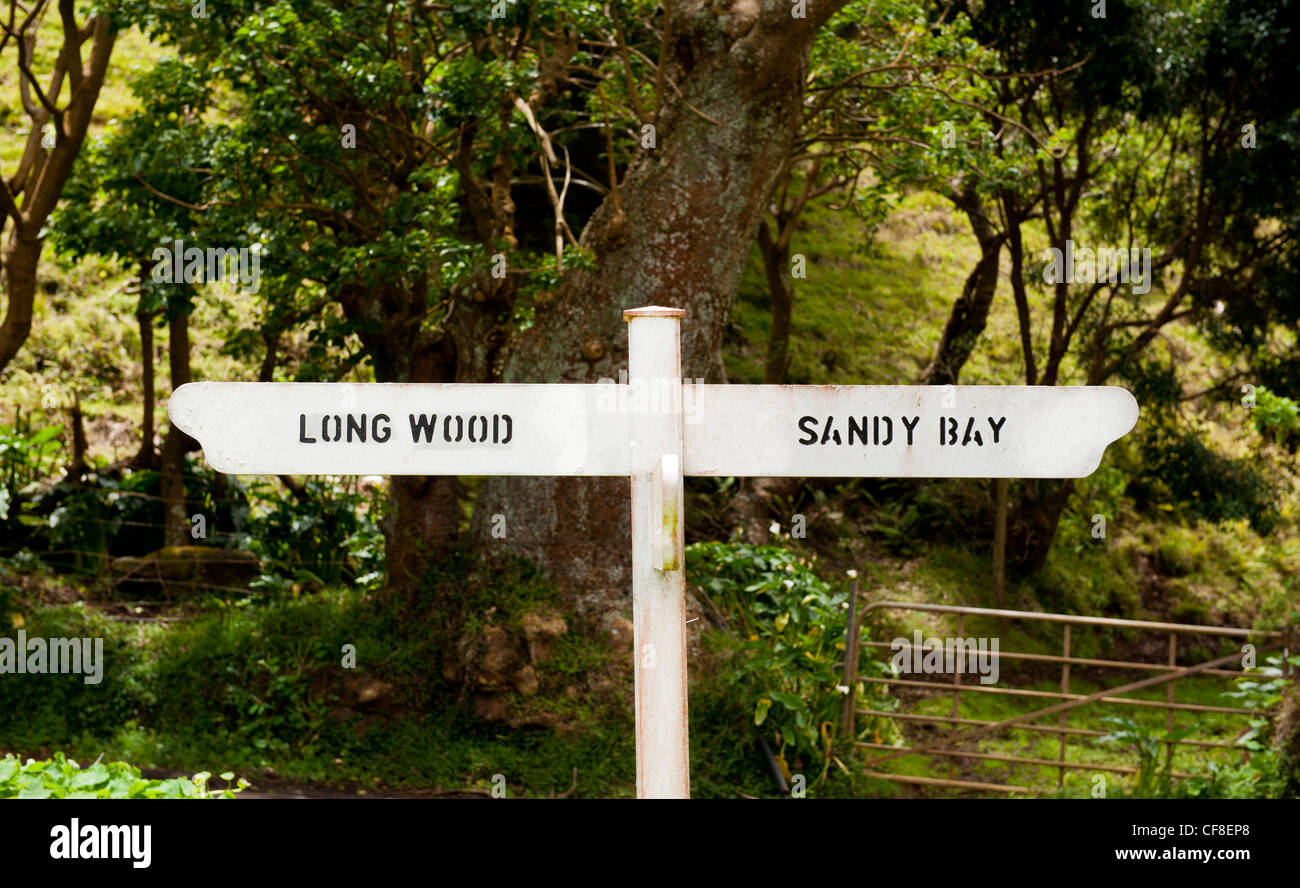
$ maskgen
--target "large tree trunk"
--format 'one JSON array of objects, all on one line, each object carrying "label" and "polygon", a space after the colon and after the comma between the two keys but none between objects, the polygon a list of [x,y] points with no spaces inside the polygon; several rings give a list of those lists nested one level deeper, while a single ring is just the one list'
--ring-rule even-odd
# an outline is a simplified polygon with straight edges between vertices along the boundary
[{"label": "large tree trunk", "polygon": [[[163,446],[161,458],[161,493],[164,503],[164,545],[169,546],[187,545],[191,542],[189,517],[186,506],[184,479],[185,454],[198,446],[196,441],[173,424],[169,424],[169,430]],[[173,390],[192,381],[190,362],[190,345],[188,329],[188,314],[184,311],[174,311],[169,323],[169,368]]]},{"label": "large tree trunk", "polygon": [[[682,363],[685,376],[716,379],[721,340],[744,263],[767,199],[800,126],[808,50],[816,30],[845,0],[823,0],[807,4],[807,19],[795,19],[787,0],[736,0],[727,7],[704,0],[684,0],[673,5],[666,72],[680,91],[666,89],[654,147],[633,163],[619,189],[596,210],[581,239],[597,256],[594,271],[569,270],[552,304],[516,342],[505,362],[503,381],[594,383],[628,367],[623,309],[652,304],[687,308],[682,328]],[[474,542],[484,548],[499,545],[543,564],[582,607],[596,610],[625,609],[630,575],[629,479],[491,478],[481,488],[474,526]],[[495,541],[489,532],[492,514],[506,516],[507,539]]]}]

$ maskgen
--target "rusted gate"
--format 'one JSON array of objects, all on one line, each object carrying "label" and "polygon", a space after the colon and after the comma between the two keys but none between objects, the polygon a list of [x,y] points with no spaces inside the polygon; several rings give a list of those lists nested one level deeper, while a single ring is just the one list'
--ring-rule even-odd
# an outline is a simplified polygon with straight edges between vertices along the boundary
[{"label": "rusted gate", "polygon": [[[1033,794],[1038,791],[1025,786],[954,779],[955,759],[977,759],[1057,768],[1059,789],[1068,770],[1134,774],[1137,768],[1072,761],[1067,758],[1070,737],[1101,737],[1110,732],[1067,726],[1067,711],[1094,703],[1164,709],[1168,733],[1173,731],[1175,712],[1202,712],[1251,716],[1257,710],[1179,702],[1175,698],[1176,681],[1190,675],[1208,675],[1230,680],[1251,675],[1239,669],[1222,668],[1241,661],[1242,651],[1192,666],[1177,666],[1178,638],[1185,635],[1229,637],[1256,641],[1259,654],[1282,647],[1282,633],[1231,628],[996,609],[889,601],[874,602],[859,611],[855,583],[846,648],[845,671],[846,696],[842,723],[848,736],[856,737],[856,716],[862,715],[915,723],[955,726],[948,736],[916,747],[857,741],[857,747],[889,753],[865,763],[868,776],[906,783],[1015,794]],[[957,614],[957,637],[963,637],[967,616],[987,617],[1002,621],[1038,621],[1063,625],[1060,655],[1000,650],[992,655],[1001,659],[1061,664],[1059,692],[963,683],[963,670],[954,671],[951,682],[906,678],[859,677],[856,672],[861,646],[899,649],[897,642],[861,641],[861,626],[870,613],[885,609]],[[1071,656],[1071,629],[1075,626],[1108,627],[1168,635],[1167,658],[1164,664]],[[941,716],[857,708],[856,689],[859,682],[928,689],[952,695],[951,715]],[[959,744],[1008,731],[1057,734],[1061,747],[1057,760],[957,749]],[[1062,702],[998,722],[959,717],[959,704],[962,693],[987,693]],[[1071,666],[1156,674],[1090,694],[1071,693]],[[948,759],[947,779],[894,774],[876,770],[883,762],[918,754]],[[1166,764],[1171,763],[1175,745],[1234,749],[1234,743],[1182,738],[1164,739]],[[1134,699],[1121,694],[1162,684],[1167,688],[1165,700]],[[1057,725],[1032,723],[1054,715],[1060,716]],[[916,646],[909,641],[904,646],[910,653]],[[1174,777],[1192,776],[1172,771]]]}]

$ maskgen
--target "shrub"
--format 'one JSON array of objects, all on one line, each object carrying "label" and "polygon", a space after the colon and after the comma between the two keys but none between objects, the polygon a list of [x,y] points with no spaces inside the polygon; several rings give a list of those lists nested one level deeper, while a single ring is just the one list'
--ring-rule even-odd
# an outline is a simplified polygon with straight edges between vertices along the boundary
[{"label": "shrub", "polygon": [[384,574],[384,538],[378,524],[382,499],[376,491],[363,492],[355,481],[345,484],[326,478],[309,478],[304,484],[304,499],[262,495],[262,509],[249,518],[247,525],[249,547],[263,562],[266,574],[254,584],[257,588],[276,590],[291,585],[293,581],[314,583],[320,586],[336,586],[342,583],[356,583],[366,588],[382,581]]},{"label": "shrub", "polygon": [[52,759],[44,760],[29,759],[24,763],[13,754],[0,758],[0,799],[97,799],[118,798],[143,799],[147,798],[192,799],[234,798],[250,784],[241,777],[233,786],[234,774],[227,772],[220,775],[227,785],[220,789],[209,789],[210,772],[200,772],[188,780],[177,778],[153,780],[143,778],[139,770],[125,762],[103,764],[98,761],[83,770],[77,762],[66,759],[62,753],[56,753]]},{"label": "shrub", "polygon": [[1188,527],[1172,527],[1159,542],[1158,551],[1161,563],[1170,575],[1178,577],[1185,576],[1195,571],[1200,563],[1206,551],[1206,544],[1202,538]]},{"label": "shrub", "polygon": [[1215,523],[1236,519],[1247,519],[1258,534],[1269,534],[1279,521],[1278,505],[1279,492],[1274,484],[1258,470],[1246,462],[1225,457],[1213,450],[1194,432],[1158,425],[1141,442],[1143,473],[1132,481],[1130,491],[1139,507],[1169,510],[1182,507],[1189,514]]},{"label": "shrub", "polygon": [[[832,742],[837,733],[843,697],[837,687],[842,681],[841,666],[847,625],[848,593],[835,591],[817,575],[810,560],[782,547],[698,542],[687,549],[688,582],[703,588],[718,608],[724,611],[737,637],[728,678],[745,711],[752,714],[754,724],[770,730],[780,760],[820,764],[823,774],[829,766]],[[862,672],[877,668],[872,660]]]}]

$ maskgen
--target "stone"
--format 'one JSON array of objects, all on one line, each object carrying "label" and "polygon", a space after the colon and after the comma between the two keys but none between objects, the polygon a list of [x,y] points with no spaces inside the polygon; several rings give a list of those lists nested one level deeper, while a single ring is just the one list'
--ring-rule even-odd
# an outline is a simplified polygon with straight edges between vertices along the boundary
[{"label": "stone", "polygon": [[502,687],[512,684],[512,678],[521,660],[516,642],[503,625],[492,624],[485,627],[483,637],[484,649],[478,672],[478,679],[481,684]]},{"label": "stone", "polygon": [[621,617],[614,617],[609,620],[609,631],[612,643],[616,649],[631,654],[634,638],[634,628],[631,621]]},{"label": "stone", "polygon": [[540,683],[535,670],[531,665],[523,665],[515,674],[513,683],[516,689],[525,696],[531,696],[537,694],[540,689]]},{"label": "stone", "polygon": [[366,683],[360,690],[357,698],[360,705],[364,706],[378,701],[385,696],[391,691],[393,686],[386,682],[375,680]]},{"label": "stone", "polygon": [[554,612],[536,612],[524,614],[521,622],[528,646],[531,664],[536,665],[550,658],[552,641],[569,631],[567,624],[562,616]]},{"label": "stone", "polygon": [[508,720],[512,714],[511,708],[504,694],[477,694],[474,699],[475,713],[476,717],[484,721],[497,722]]}]

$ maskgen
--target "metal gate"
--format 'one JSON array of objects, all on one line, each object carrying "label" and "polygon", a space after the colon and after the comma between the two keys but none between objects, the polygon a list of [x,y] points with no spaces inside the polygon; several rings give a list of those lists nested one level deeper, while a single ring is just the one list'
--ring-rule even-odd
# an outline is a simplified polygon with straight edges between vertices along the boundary
[{"label": "metal gate", "polygon": [[[842,720],[847,736],[856,737],[856,716],[876,717],[911,724],[949,725],[955,729],[943,738],[909,747],[856,740],[857,747],[888,753],[866,762],[866,775],[896,782],[990,792],[1031,795],[1047,791],[1013,784],[957,779],[954,774],[957,759],[974,759],[1057,768],[1059,791],[1069,770],[1134,774],[1137,768],[1076,761],[1067,757],[1071,737],[1101,737],[1109,732],[1068,726],[1066,712],[1093,703],[1165,709],[1167,732],[1173,733],[1175,712],[1219,713],[1249,717],[1257,710],[1176,701],[1176,681],[1189,676],[1216,676],[1226,681],[1250,675],[1240,669],[1226,668],[1243,660],[1241,651],[1191,666],[1177,666],[1180,636],[1227,637],[1257,641],[1259,653],[1282,648],[1283,633],[1230,628],[1010,610],[889,601],[874,602],[857,612],[855,583],[846,649],[844,681],[848,688]],[[861,641],[861,625],[870,614],[879,610],[916,611],[957,615],[957,637],[963,637],[967,617],[985,617],[1002,621],[1038,621],[1062,625],[1060,655],[1000,650],[992,655],[1004,660],[1060,664],[1060,691],[1052,691],[963,683],[964,669],[953,672],[951,682],[906,678],[863,677],[856,674],[861,646],[900,649],[899,641]],[[1071,656],[1071,635],[1073,627],[1105,627],[1167,635],[1167,655],[1163,663]],[[856,690],[859,682],[929,690],[952,697],[951,714],[942,716],[857,707]],[[1054,759],[957,749],[958,745],[1007,731],[1047,733],[1059,737],[1059,756]],[[959,717],[959,705],[962,694],[990,694],[1062,702],[997,721]],[[1071,693],[1071,667],[1153,673],[1147,677],[1089,694]],[[878,770],[883,763],[910,755],[924,755],[948,760],[948,778],[895,774]],[[1167,766],[1177,745],[1235,749],[1235,743],[1175,737],[1162,739]],[[1121,695],[1163,684],[1166,690],[1165,700],[1137,699]],[[1058,715],[1056,725],[1034,723]],[[1174,777],[1192,776],[1181,772],[1171,772]],[[916,648],[909,640],[906,649]]]}]

